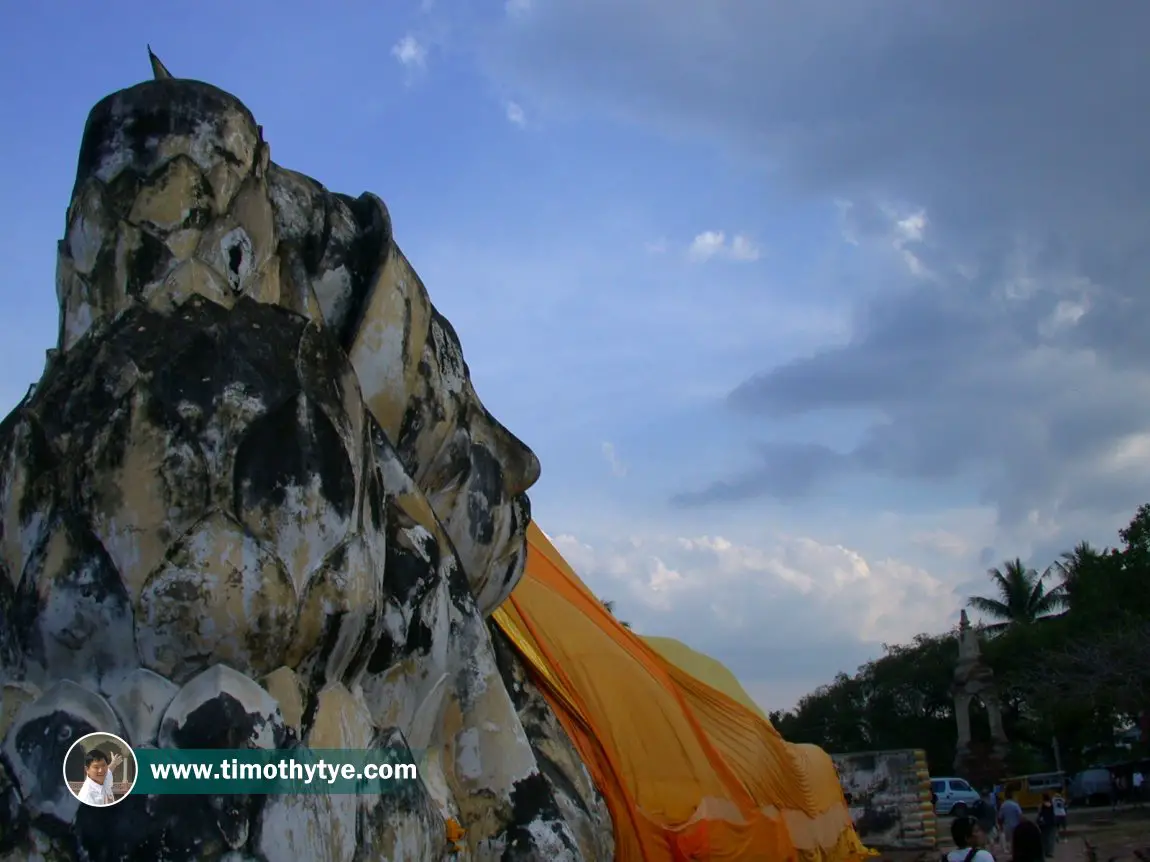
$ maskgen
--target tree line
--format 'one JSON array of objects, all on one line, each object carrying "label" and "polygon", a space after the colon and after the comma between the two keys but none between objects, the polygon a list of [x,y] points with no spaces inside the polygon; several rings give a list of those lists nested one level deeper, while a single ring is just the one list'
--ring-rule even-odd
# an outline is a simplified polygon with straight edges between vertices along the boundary
[{"label": "tree line", "polygon": [[[1128,755],[1117,748],[1116,735],[1122,728],[1141,727],[1142,736],[1136,747],[1145,750],[1150,711],[1150,503],[1139,508],[1113,548],[1096,548],[1082,541],[1041,572],[1014,558],[988,571],[990,594],[969,599],[969,607],[983,616],[983,654],[998,683],[1005,728],[1011,743],[1011,770],[1019,774],[1054,769],[1057,756],[1063,769],[1073,771]],[[957,630],[939,634],[920,634],[908,645],[884,645],[882,657],[862,665],[854,675],[839,673],[834,680],[802,698],[793,710],[772,712],[770,719],[788,741],[816,743],[832,753],[903,748],[924,748],[933,774],[951,772],[957,736],[951,689],[958,653]],[[971,725],[976,740],[990,737],[983,708],[975,703]]]}]

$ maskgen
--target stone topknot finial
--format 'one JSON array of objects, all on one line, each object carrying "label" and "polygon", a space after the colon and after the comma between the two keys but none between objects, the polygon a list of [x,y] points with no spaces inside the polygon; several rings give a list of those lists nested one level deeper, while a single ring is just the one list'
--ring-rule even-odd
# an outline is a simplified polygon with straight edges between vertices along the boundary
[{"label": "stone topknot finial", "polygon": [[969,618],[965,609],[962,609],[960,616],[960,631],[967,631],[970,627],[970,623]]},{"label": "stone topknot finial", "polygon": [[147,48],[150,61],[155,80],[162,80],[171,79],[174,77],[162,62],[153,52],[149,45]]}]

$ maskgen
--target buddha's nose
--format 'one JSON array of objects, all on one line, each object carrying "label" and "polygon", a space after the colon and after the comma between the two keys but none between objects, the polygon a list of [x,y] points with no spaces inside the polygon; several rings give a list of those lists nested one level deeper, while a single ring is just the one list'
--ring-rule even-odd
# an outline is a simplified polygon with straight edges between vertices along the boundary
[{"label": "buddha's nose", "polygon": [[541,465],[538,458],[532,450],[501,424],[494,420],[494,440],[498,456],[503,469],[504,491],[510,498],[524,493],[538,481],[541,473]]}]

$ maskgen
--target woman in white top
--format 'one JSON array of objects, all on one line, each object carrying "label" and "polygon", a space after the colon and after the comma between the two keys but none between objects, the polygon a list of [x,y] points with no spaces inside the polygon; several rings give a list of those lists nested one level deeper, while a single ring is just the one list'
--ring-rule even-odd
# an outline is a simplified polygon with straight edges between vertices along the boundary
[{"label": "woman in white top", "polygon": [[955,817],[951,827],[951,834],[957,849],[951,851],[943,858],[948,862],[995,862],[993,855],[985,848],[987,838],[976,818],[966,816]]},{"label": "woman in white top", "polygon": [[115,802],[113,790],[113,771],[122,761],[122,755],[116,754],[109,758],[102,750],[95,748],[88,752],[85,758],[85,768],[86,778],[77,796],[83,804],[98,806],[109,805]]},{"label": "woman in white top", "polygon": [[1052,800],[1056,826],[1060,842],[1066,840],[1067,823],[1068,819],[1067,814],[1067,807],[1065,799],[1060,795],[1055,795]]}]

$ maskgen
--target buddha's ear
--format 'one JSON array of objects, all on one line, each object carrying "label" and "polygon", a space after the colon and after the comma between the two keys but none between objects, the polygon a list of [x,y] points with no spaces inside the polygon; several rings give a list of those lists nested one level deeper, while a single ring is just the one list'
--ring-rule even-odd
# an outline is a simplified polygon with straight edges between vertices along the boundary
[{"label": "buddha's ear", "polygon": [[155,80],[162,80],[171,79],[174,77],[167,68],[157,56],[152,51],[149,44],[148,49],[148,53]]}]

